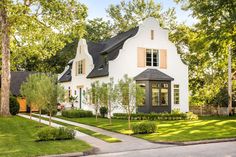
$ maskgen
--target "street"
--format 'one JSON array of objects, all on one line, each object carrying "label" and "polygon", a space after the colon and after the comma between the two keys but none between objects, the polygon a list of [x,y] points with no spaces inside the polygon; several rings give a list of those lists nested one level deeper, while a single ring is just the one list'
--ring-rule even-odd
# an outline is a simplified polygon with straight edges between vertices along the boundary
[{"label": "street", "polygon": [[224,142],[222,143],[201,144],[199,145],[179,146],[168,147],[152,149],[137,150],[131,151],[120,152],[103,154],[92,155],[88,157],[163,157],[168,156],[173,157],[171,156],[178,157],[236,157],[236,142]]}]

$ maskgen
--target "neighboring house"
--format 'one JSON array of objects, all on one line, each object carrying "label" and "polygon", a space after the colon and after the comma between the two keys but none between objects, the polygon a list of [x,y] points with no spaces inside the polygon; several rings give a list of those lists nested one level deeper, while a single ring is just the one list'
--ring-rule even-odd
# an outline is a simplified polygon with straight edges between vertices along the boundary
[{"label": "neighboring house", "polygon": [[[28,108],[27,110],[26,99],[21,97],[20,90],[21,84],[26,81],[29,76],[30,75],[36,73],[34,72],[28,72],[24,71],[20,71],[18,72],[11,72],[10,89],[11,94],[16,97],[17,97],[17,101],[19,102],[20,108],[20,112],[28,112],[26,111],[30,109]],[[33,108],[33,111],[37,111],[37,109],[35,108]],[[0,87],[1,85],[1,78],[0,80]]]},{"label": "neighboring house", "polygon": [[[143,105],[137,107],[137,111],[146,113],[153,112],[169,112],[175,108],[179,109],[183,112],[189,111],[188,96],[188,66],[183,63],[174,44],[168,40],[168,31],[164,29],[160,28],[158,21],[153,18],[148,18],[137,27],[100,43],[89,42],[84,39],[79,41],[75,58],[69,62],[66,68],[59,76],[59,83],[67,90],[69,95],[78,96],[78,99],[75,107],[86,109],[91,109],[91,105],[83,103],[83,94],[87,88],[90,88],[91,83],[95,81],[108,82],[110,78],[114,78],[115,83],[126,74],[130,77],[134,78],[139,85],[145,89],[145,101]],[[113,112],[122,112],[120,109]]]}]

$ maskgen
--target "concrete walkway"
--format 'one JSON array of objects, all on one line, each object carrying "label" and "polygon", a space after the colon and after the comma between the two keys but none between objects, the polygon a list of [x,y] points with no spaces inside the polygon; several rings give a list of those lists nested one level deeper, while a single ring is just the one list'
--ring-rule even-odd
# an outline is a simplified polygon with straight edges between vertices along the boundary
[{"label": "concrete walkway", "polygon": [[[108,131],[106,130],[91,126],[75,122],[73,122],[54,117],[51,119],[58,121],[76,126],[82,127],[99,133],[113,137],[122,140],[122,142],[114,143],[108,143],[96,138],[80,132],[76,130],[76,138],[80,139],[99,149],[97,153],[105,153],[131,151],[149,149],[151,149],[169,147],[173,146],[174,145],[160,144],[152,143],[145,140],[130,136],[117,133]],[[53,128],[54,127],[60,127],[62,126],[55,123],[52,123]],[[19,116],[27,118],[31,118],[29,116],[21,114],[19,114]],[[41,120],[41,122],[48,125],[49,121]],[[38,121],[38,118],[32,117],[32,120]],[[48,118],[48,116],[44,115],[43,116],[43,117]]]}]

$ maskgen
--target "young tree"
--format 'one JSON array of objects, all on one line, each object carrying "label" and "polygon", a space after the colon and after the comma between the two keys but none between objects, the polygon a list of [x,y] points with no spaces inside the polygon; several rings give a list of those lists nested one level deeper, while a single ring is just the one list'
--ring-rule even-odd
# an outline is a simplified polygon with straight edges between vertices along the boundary
[{"label": "young tree", "polygon": [[100,85],[99,81],[97,81],[91,84],[91,89],[89,91],[89,96],[90,96],[89,98],[92,105],[94,105],[96,118],[96,123],[98,120],[98,114],[100,106]]},{"label": "young tree", "polygon": [[45,104],[45,102],[42,96],[43,91],[42,90],[42,82],[47,76],[44,74],[33,74],[28,77],[26,82],[24,82],[21,86],[21,90],[20,88],[21,95],[25,97],[28,105],[29,105],[30,109],[30,118],[31,120],[32,110],[33,107],[37,107],[39,111],[40,116],[39,121],[40,123],[41,121],[41,111]]},{"label": "young tree", "polygon": [[98,121],[98,116],[100,107],[103,106],[107,106],[108,103],[107,86],[105,83],[101,84],[99,83],[101,82],[98,81],[91,83],[91,88],[89,89],[87,89],[87,91],[84,95],[85,99],[85,103],[87,103],[94,106],[96,118],[96,121]]},{"label": "young tree", "polygon": [[57,76],[50,76],[52,77],[48,77],[43,80],[42,89],[43,92],[41,96],[45,99],[44,100],[46,103],[44,107],[49,113],[49,124],[51,127],[51,119],[53,111],[57,109],[57,106],[58,102],[63,101],[64,101],[64,96],[65,92],[63,88],[58,84],[57,83]]},{"label": "young tree", "polygon": [[119,80],[118,84],[118,88],[119,94],[118,99],[119,103],[126,113],[127,113],[128,117],[128,128],[131,129],[131,122],[130,124],[131,119],[131,115],[136,109],[136,105],[143,103],[144,91],[139,85],[137,85],[133,79],[128,77],[128,75],[124,75],[123,79]]},{"label": "young tree", "polygon": [[30,75],[27,79],[26,82],[25,82],[21,85],[20,92],[22,96],[26,98],[27,105],[30,107],[30,120],[32,116],[32,107],[33,103],[35,105],[37,100],[36,100],[38,96],[36,92],[37,88],[37,86],[36,85],[39,79],[38,80],[38,75],[36,74],[32,74],[34,75]]},{"label": "young tree", "polygon": [[118,93],[118,89],[116,85],[114,83],[114,79],[112,78],[109,79],[111,80],[107,83],[108,97],[108,115],[110,126],[112,123],[112,111],[116,108],[117,108]]}]

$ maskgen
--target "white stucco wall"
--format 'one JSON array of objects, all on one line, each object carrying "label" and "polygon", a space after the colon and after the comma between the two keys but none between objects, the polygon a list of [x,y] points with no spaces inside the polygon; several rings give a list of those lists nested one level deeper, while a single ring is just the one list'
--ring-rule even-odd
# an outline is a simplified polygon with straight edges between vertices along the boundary
[{"label": "white stucco wall", "polygon": [[[140,25],[137,34],[133,37],[125,41],[123,47],[120,51],[118,56],[115,60],[109,61],[109,76],[100,78],[92,79],[86,79],[86,77],[93,67],[92,58],[88,52],[86,43],[84,39],[80,40],[78,44],[78,47],[81,45],[85,47],[83,52],[80,53],[78,48],[77,51],[77,54],[74,60],[72,68],[72,80],[70,83],[62,83],[63,86],[67,86],[70,84],[72,90],[76,90],[78,85],[82,85],[84,86],[83,90],[90,87],[91,82],[98,80],[101,82],[108,82],[110,77],[113,77],[115,82],[116,82],[120,79],[126,74],[130,77],[134,77],[148,68],[155,68],[161,71],[175,79],[170,83],[172,84],[171,91],[171,102],[172,108],[179,108],[183,112],[189,111],[188,100],[188,67],[181,61],[180,56],[177,52],[175,45],[168,40],[168,31],[160,28],[158,21],[153,18],[148,18]],[[167,49],[167,69],[161,69],[158,67],[142,67],[144,68],[137,67],[137,48],[140,47],[154,49]],[[75,76],[75,62],[82,59],[86,59],[86,75]],[[173,89],[173,84],[179,84],[180,88],[180,104],[174,104]],[[93,109],[89,106],[84,104],[83,103],[82,108],[87,109]],[[154,30],[154,38],[155,39],[151,40],[151,30]],[[117,110],[113,112],[119,112],[122,110]],[[78,107],[78,104],[75,105]]]}]

